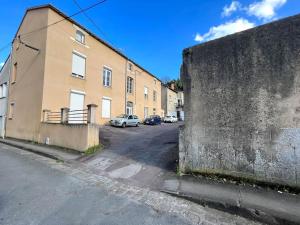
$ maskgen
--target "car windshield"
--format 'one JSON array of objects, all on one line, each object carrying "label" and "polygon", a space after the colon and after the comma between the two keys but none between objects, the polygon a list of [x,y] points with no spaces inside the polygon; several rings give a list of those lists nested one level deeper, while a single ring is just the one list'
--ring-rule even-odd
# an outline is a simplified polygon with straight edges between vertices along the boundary
[{"label": "car windshield", "polygon": [[171,118],[171,116],[166,116],[166,118]]},{"label": "car windshield", "polygon": [[117,118],[125,118],[129,117],[125,114],[122,114],[116,117]]}]

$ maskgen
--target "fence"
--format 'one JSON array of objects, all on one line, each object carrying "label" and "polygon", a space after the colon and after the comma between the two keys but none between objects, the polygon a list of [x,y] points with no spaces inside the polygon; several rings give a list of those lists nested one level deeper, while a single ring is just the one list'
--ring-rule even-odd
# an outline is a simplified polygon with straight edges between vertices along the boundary
[{"label": "fence", "polygon": [[93,104],[89,104],[91,105],[87,105],[87,109],[79,110],[71,110],[68,108],[61,108],[61,112],[57,112],[48,110],[43,110],[43,122],[48,123],[52,123],[56,124],[60,123],[65,124],[80,124],[95,123],[95,112],[97,105]]}]

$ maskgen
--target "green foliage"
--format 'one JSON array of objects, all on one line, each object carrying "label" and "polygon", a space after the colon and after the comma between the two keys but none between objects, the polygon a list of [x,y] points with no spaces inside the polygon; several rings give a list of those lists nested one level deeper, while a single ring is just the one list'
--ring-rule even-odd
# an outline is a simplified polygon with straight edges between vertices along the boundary
[{"label": "green foliage", "polygon": [[84,153],[86,156],[94,154],[102,149],[104,147],[101,145],[97,145],[92,147],[91,147],[87,149]]}]

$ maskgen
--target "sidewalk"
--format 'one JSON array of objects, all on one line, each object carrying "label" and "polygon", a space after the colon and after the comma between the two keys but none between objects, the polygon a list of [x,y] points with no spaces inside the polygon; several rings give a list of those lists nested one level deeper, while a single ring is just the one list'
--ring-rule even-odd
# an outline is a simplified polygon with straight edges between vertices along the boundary
[{"label": "sidewalk", "polygon": [[176,196],[184,198],[212,207],[253,219],[269,224],[300,224],[300,196],[256,187],[240,185],[236,185],[228,183],[221,183],[216,181],[204,179],[195,179],[194,177],[184,176],[183,177],[166,180],[163,187],[162,191]]},{"label": "sidewalk", "polygon": [[31,143],[25,141],[7,138],[5,139],[1,139],[0,137],[0,143],[6,144],[35,153],[55,160],[70,161],[78,159],[81,155],[80,153],[73,150],[62,149],[58,147],[49,146],[49,147],[44,145]]}]

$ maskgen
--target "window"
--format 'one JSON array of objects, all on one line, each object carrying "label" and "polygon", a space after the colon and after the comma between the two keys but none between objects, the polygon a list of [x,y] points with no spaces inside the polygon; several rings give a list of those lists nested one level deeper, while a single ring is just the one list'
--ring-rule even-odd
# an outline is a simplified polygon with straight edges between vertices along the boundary
[{"label": "window", "polygon": [[106,99],[102,99],[102,118],[110,118],[111,116],[111,101],[112,100],[108,99],[104,98]]},{"label": "window", "polygon": [[10,104],[9,113],[9,119],[12,119],[14,115],[14,108],[15,104],[13,103]]},{"label": "window", "polygon": [[153,91],[153,101],[156,101],[157,99],[157,92],[155,91]]},{"label": "window", "polygon": [[128,70],[132,71],[132,67],[133,67],[131,63],[128,63]]},{"label": "window", "polygon": [[133,103],[131,102],[127,102],[126,109],[126,114],[128,115],[132,115],[133,113]]},{"label": "window", "polygon": [[133,78],[129,77],[127,77],[127,93],[133,93],[133,85],[134,81]]},{"label": "window", "polygon": [[17,69],[18,65],[16,62],[13,66],[12,79],[12,81],[11,79],[12,83],[15,83],[16,82],[17,74]]},{"label": "window", "polygon": [[156,108],[153,108],[153,115],[156,115]]},{"label": "window", "polygon": [[85,37],[84,33],[79,30],[77,30],[76,33],[76,38],[75,36],[76,41],[81,42],[79,43],[85,44]]},{"label": "window", "polygon": [[109,69],[105,67],[103,69],[103,86],[108,87],[112,86],[111,85],[112,79],[112,71]]},{"label": "window", "polygon": [[73,52],[72,67],[72,74],[77,77],[84,78],[85,74],[86,62],[86,58],[78,54]]},{"label": "window", "polygon": [[4,83],[0,85],[0,98],[7,97],[7,83]]},{"label": "window", "polygon": [[144,87],[144,97],[147,101],[148,97],[148,88],[146,87]]},{"label": "window", "polygon": [[156,86],[156,79],[154,79],[154,83]]}]

